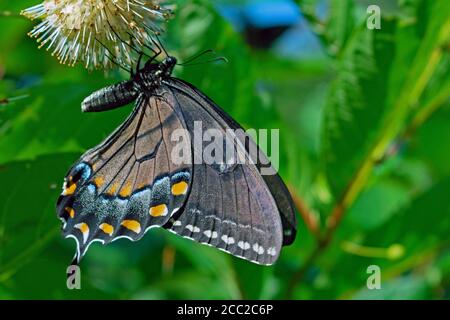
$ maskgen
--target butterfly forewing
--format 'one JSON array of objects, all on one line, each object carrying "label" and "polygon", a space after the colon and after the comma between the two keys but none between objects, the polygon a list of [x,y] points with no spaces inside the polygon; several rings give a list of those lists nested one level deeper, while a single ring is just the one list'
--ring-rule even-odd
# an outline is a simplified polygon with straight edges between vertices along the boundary
[{"label": "butterfly forewing", "polygon": [[78,246],[78,260],[83,256],[90,243],[97,241],[108,243],[119,238],[124,237],[134,240],[140,239],[149,228],[166,224],[171,216],[182,207],[189,193],[192,177],[192,166],[188,163],[174,163],[170,159],[175,142],[171,141],[170,136],[174,129],[185,128],[184,118],[164,100],[156,95],[149,97],[140,96],[132,114],[126,122],[99,146],[85,153],[70,171],[66,178],[62,194],[59,200],[57,209],[59,217],[64,221],[63,231],[65,236],[76,238]]}]

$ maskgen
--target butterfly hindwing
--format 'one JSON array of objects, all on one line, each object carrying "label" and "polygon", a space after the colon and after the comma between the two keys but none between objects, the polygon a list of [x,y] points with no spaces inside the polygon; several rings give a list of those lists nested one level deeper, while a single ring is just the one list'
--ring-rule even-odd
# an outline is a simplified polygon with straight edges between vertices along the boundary
[{"label": "butterfly hindwing", "polygon": [[[237,256],[262,264],[272,264],[278,257],[283,241],[283,227],[277,203],[255,164],[247,163],[237,163],[236,158],[240,156],[249,158],[242,139],[233,144],[235,159],[228,164],[225,160],[231,160],[228,155],[223,155],[224,163],[211,163],[193,164],[193,181],[191,193],[184,207],[184,211],[174,216],[175,222],[166,226],[172,231],[180,235],[202,243],[211,245]],[[238,125],[229,121],[224,117],[215,104],[191,86],[177,79],[172,79],[166,82],[166,99],[182,110],[186,125],[191,134],[201,125],[201,133],[211,129],[215,129],[227,137],[231,135],[226,129],[237,129]],[[194,157],[203,151],[208,145],[215,144],[219,148],[225,145],[225,141],[208,139],[200,146],[194,145]],[[288,215],[295,221],[292,206],[288,206]],[[295,234],[295,226],[290,227]]]},{"label": "butterfly hindwing", "polygon": [[127,121],[100,145],[85,153],[73,167],[65,179],[63,190],[57,205],[58,216],[64,221],[63,231],[65,236],[77,239],[78,260],[84,255],[90,243],[97,241],[108,243],[123,236],[134,241],[140,239],[149,228],[166,224],[172,214],[182,207],[189,193],[192,175],[192,168],[190,164],[177,164],[169,160],[175,143],[170,140],[171,131],[185,127],[184,118],[164,100],[156,95],[149,97],[142,96],[138,98],[135,109]]},{"label": "butterfly hindwing", "polygon": [[[249,152],[257,167],[261,172],[261,168],[269,169],[270,174],[261,175],[275,200],[281,217],[283,229],[283,245],[288,245],[292,244],[296,236],[296,216],[293,208],[294,206],[290,193],[278,173],[271,167],[270,162],[265,154],[261,151],[256,143],[250,137],[245,136],[242,142],[246,144],[246,148]],[[215,119],[224,127],[236,130],[242,130],[242,128],[238,123],[219,107],[207,96],[190,84],[180,79],[173,79],[175,87],[182,89],[185,94],[195,98],[201,103],[204,108],[215,114]]]}]

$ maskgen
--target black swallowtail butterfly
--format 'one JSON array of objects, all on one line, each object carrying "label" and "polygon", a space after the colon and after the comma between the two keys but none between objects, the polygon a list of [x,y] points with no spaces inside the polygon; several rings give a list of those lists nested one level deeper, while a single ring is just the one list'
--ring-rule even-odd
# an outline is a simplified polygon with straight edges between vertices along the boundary
[{"label": "black swallowtail butterfly", "polygon": [[[171,133],[178,129],[183,129],[191,135],[197,122],[203,130],[214,128],[227,135],[228,129],[242,129],[237,123],[206,96],[190,84],[170,76],[177,60],[169,55],[161,62],[149,61],[133,75],[131,79],[96,91],[82,102],[83,112],[98,112],[120,107],[136,100],[133,111],[126,121],[101,144],[86,152],[70,170],[65,179],[62,193],[57,202],[58,217],[63,221],[63,233],[66,238],[73,237],[77,243],[76,264],[84,256],[90,244],[96,241],[106,244],[122,237],[135,241],[143,237],[146,231],[153,227],[161,227],[187,238],[216,247],[231,254],[259,264],[269,265],[274,263],[278,257],[282,246],[293,243],[296,233],[296,220],[290,195],[278,174],[260,175],[261,160],[250,163],[174,163],[170,158],[176,144],[171,137]],[[259,159],[268,160],[249,137],[244,135],[235,140],[233,147],[236,152],[248,158],[251,146],[258,148]],[[200,152],[192,139],[187,139],[192,159]]]}]

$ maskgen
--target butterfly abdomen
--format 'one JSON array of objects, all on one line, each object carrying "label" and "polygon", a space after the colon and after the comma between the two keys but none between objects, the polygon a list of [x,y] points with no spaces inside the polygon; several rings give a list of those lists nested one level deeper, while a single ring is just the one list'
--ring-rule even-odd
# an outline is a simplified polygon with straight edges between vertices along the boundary
[{"label": "butterfly abdomen", "polygon": [[83,100],[82,105],[82,112],[98,112],[105,111],[117,108],[123,106],[132,102],[137,98],[138,94],[133,81],[124,81],[117,84],[107,87],[101,89],[93,93]]}]

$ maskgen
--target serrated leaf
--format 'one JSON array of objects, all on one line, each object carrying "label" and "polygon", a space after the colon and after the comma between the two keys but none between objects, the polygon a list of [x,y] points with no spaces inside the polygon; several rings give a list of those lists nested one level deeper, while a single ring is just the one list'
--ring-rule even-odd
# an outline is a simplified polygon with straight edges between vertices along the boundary
[{"label": "serrated leaf", "polygon": [[349,38],[354,30],[355,22],[354,10],[355,8],[354,0],[330,0],[330,6],[329,10],[330,14],[326,28],[326,35],[330,51],[335,54],[339,54],[346,46]]},{"label": "serrated leaf", "polygon": [[395,23],[383,21],[383,29],[374,31],[364,28],[360,28],[346,49],[340,64],[339,72],[330,92],[326,112],[324,127],[324,158],[328,177],[334,195],[339,197],[355,171],[363,160],[381,127],[383,116],[389,108],[388,101],[388,79],[392,67],[391,58],[394,53],[395,47],[392,37],[395,30]]},{"label": "serrated leaf", "polygon": [[[357,176],[359,184],[364,183],[375,161],[380,159],[391,142],[399,132],[413,106],[419,101],[425,87],[439,64],[441,49],[445,36],[449,36],[448,3],[437,1],[432,3],[427,2],[428,9],[420,13],[415,24],[405,24],[399,19],[383,20],[381,30],[371,30],[361,27],[348,46],[341,60],[338,75],[329,96],[329,102],[326,112],[324,131],[324,158],[326,165],[326,171],[332,191],[336,198],[341,197],[343,192]],[[349,203],[362,185],[352,186]],[[435,19],[428,19],[431,10]]]}]

